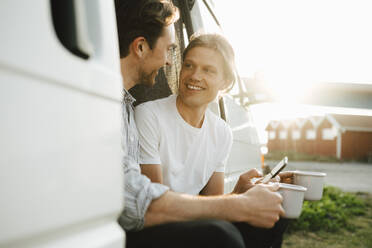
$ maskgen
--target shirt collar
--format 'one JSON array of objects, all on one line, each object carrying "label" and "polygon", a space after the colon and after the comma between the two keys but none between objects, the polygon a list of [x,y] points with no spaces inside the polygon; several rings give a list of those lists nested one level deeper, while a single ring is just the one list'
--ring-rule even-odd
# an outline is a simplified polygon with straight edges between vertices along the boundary
[{"label": "shirt collar", "polygon": [[124,88],[123,87],[124,92],[123,90],[123,99],[124,103],[128,104],[132,104],[137,100]]}]

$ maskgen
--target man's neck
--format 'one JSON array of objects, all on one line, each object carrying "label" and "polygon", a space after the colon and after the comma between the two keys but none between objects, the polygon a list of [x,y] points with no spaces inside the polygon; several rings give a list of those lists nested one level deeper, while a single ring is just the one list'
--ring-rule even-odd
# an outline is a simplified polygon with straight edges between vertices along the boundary
[{"label": "man's neck", "polygon": [[121,59],[120,60],[121,73],[123,78],[123,85],[126,90],[128,90],[135,86],[138,82],[138,78],[137,67],[136,63],[134,63],[129,54],[129,56],[126,57]]},{"label": "man's neck", "polygon": [[202,127],[207,106],[193,107],[195,106],[189,106],[184,103],[178,95],[177,97],[176,104],[178,112],[184,120],[185,121],[192,126],[197,128],[201,128]]}]

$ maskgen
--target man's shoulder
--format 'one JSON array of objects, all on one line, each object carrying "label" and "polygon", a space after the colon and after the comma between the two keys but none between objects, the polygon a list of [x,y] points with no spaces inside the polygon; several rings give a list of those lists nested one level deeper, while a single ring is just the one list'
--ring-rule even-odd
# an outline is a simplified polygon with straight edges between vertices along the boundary
[{"label": "man's shoulder", "polygon": [[172,114],[172,101],[173,95],[163,98],[143,103],[135,107],[135,116],[136,120],[150,119],[153,120],[157,119],[158,120],[167,119],[167,117],[171,112]]},{"label": "man's shoulder", "polygon": [[210,123],[215,126],[219,128],[226,129],[230,129],[230,126],[220,117],[211,111],[209,110],[206,111],[206,116],[209,120]]},{"label": "man's shoulder", "polygon": [[150,110],[155,111],[157,111],[163,108],[166,108],[170,106],[172,101],[173,101],[174,95],[171,95],[167,97],[154,100],[145,102],[138,105],[136,108],[141,109],[141,108]]},{"label": "man's shoulder", "polygon": [[228,137],[231,139],[232,135],[232,131],[230,126],[227,122],[217,115],[211,111],[208,111],[207,110],[206,115],[209,120],[209,127],[210,131],[215,133],[215,135],[221,138],[224,137],[224,139]]}]

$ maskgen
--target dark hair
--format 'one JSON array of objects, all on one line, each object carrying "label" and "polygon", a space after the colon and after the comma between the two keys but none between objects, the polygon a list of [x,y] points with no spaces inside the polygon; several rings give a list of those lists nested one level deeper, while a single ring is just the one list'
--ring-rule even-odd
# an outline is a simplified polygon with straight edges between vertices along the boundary
[{"label": "dark hair", "polygon": [[115,0],[116,17],[118,33],[120,54],[120,58],[126,57],[129,53],[129,46],[133,40],[138,37],[142,36],[146,39],[149,46],[152,49],[161,35],[164,28],[172,24],[178,20],[179,16],[178,8],[173,5],[171,1],[165,0]]},{"label": "dark hair", "polygon": [[192,48],[199,47],[203,47],[212,49],[218,52],[222,56],[223,60],[224,73],[225,79],[229,81],[230,83],[229,87],[225,90],[226,92],[232,89],[233,86],[236,79],[235,68],[235,58],[234,51],[232,47],[226,38],[219,34],[195,34],[190,38],[190,42],[186,48],[183,53],[183,60],[187,54]]}]

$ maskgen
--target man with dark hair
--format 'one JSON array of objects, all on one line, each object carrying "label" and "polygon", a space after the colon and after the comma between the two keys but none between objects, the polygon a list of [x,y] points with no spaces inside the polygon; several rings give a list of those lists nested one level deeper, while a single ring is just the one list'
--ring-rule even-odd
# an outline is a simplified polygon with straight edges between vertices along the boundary
[{"label": "man with dark hair", "polygon": [[[125,156],[123,162],[125,178],[125,207],[119,219],[119,223],[127,232],[127,247],[243,247],[247,246],[260,247],[269,247],[277,238],[278,231],[274,225],[284,213],[281,203],[283,198],[276,192],[279,186],[275,184],[269,185],[257,185],[238,194],[203,197],[172,192],[167,186],[152,182],[145,176],[141,174],[139,163],[139,149],[138,134],[133,116],[133,103],[135,99],[128,93],[129,89],[138,84],[153,85],[158,70],[163,66],[170,63],[169,54],[174,46],[175,37],[173,26],[178,17],[178,10],[171,2],[163,0],[115,0],[120,49],[120,60],[124,86],[123,109],[124,132],[123,146]],[[252,239],[247,243],[236,225],[230,222],[245,222],[251,225],[244,224],[249,230],[243,231],[251,234]],[[246,189],[248,180],[241,178],[235,188]],[[268,237],[258,237],[257,229],[267,231],[262,233]]]},{"label": "man with dark hair", "polygon": [[[126,80],[130,79],[132,81],[124,83],[130,88],[138,83],[144,84],[150,86],[154,84],[156,75],[161,67],[171,62],[168,57],[170,52],[175,47],[175,37],[173,24],[179,17],[178,9],[174,5],[169,2],[156,0],[121,1],[115,0],[116,9],[120,54],[122,69],[124,79]],[[122,68],[140,67],[137,65],[141,65],[136,76],[128,70]]]}]

